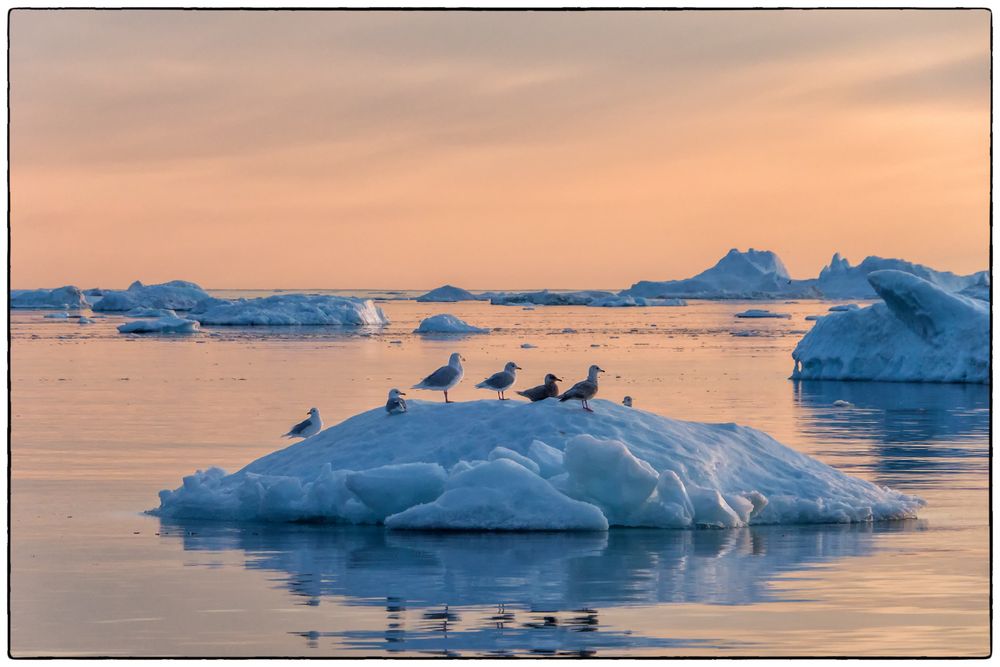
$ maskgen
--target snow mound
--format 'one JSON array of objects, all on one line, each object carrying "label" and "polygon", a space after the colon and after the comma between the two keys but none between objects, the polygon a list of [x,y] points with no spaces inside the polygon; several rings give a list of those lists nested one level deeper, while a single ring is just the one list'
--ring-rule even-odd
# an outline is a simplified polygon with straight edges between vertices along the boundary
[{"label": "snow mound", "polygon": [[143,319],[120,325],[117,330],[121,333],[193,333],[199,331],[199,323],[195,320],[171,316],[166,316],[153,319]]},{"label": "snow mound", "polygon": [[884,302],[861,309],[832,314],[818,320],[811,331],[804,336],[792,353],[795,364],[792,379],[817,379],[987,383],[989,379],[989,303],[955,294],[912,274],[900,271],[888,270],[868,273],[868,281]]},{"label": "snow mound", "polygon": [[449,314],[439,314],[424,319],[413,333],[425,334],[490,333],[490,329],[484,328],[476,327],[465,322],[456,316]]},{"label": "snow mound", "polygon": [[712,267],[689,279],[662,281],[641,281],[620,292],[621,296],[656,298],[673,297],[704,298],[767,298],[794,296],[816,296],[809,281],[793,281],[780,258],[772,251],[749,249],[745,253],[733,248]]},{"label": "snow mound", "polygon": [[405,416],[389,417],[381,407],[355,416],[308,439],[261,458],[231,476],[214,467],[185,478],[180,488],[160,492],[160,506],[150,512],[164,517],[236,520],[322,520],[353,523],[383,523],[391,528],[591,530],[617,525],[681,528],[772,523],[858,522],[913,517],[923,501],[845,474],[785,446],[760,431],[731,424],[707,424],[680,421],[602,400],[592,401],[593,415],[559,402],[477,401],[448,404],[413,400]]},{"label": "snow mound", "polygon": [[197,284],[185,281],[176,280],[165,283],[152,285],[145,285],[137,280],[126,290],[104,290],[102,298],[93,307],[94,311],[113,312],[128,311],[138,308],[144,308],[178,310],[192,310],[200,301],[212,298]]},{"label": "snow mound", "polygon": [[735,314],[736,317],[741,318],[784,318],[786,319],[791,317],[791,315],[786,313],[780,313],[763,309],[748,309],[748,310]]},{"label": "snow mound", "polygon": [[586,305],[593,307],[664,307],[685,306],[688,304],[685,300],[677,298],[652,298],[628,296],[611,296],[592,300]]},{"label": "snow mound", "polygon": [[267,297],[240,300],[229,302],[203,303],[189,315],[205,325],[234,326],[286,326],[309,325],[357,326],[366,325],[380,326],[388,323],[388,318],[372,300],[327,295],[279,294]]},{"label": "snow mound", "polygon": [[10,309],[79,309],[88,307],[89,305],[82,292],[75,286],[66,286],[56,289],[10,290]]},{"label": "snow mound", "polygon": [[976,285],[981,285],[983,280],[988,280],[988,273],[984,271],[966,276],[960,276],[950,272],[937,271],[926,266],[899,259],[868,256],[857,266],[852,266],[848,260],[835,253],[829,265],[822,269],[816,282],[817,289],[827,298],[876,298],[876,292],[867,277],[874,271],[895,270],[911,274],[950,292],[958,292]]},{"label": "snow mound", "polygon": [[444,285],[416,298],[417,302],[457,302],[464,301],[485,300],[484,297],[475,295],[468,291],[451,285]]}]

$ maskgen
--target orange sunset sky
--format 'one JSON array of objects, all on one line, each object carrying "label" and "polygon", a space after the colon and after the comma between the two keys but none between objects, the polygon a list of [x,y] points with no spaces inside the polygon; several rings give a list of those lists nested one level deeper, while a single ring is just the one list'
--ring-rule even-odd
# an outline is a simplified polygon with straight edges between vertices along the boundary
[{"label": "orange sunset sky", "polygon": [[622,288],[640,279],[685,278],[711,265],[731,247],[775,250],[796,278],[815,277],[835,250],[857,263],[867,254],[900,257],[963,274],[989,268],[989,13],[985,11],[519,12],[222,12],[15,10],[10,24],[11,287],[125,287],[132,281],[193,280],[207,287],[430,288],[448,282],[468,288]]}]

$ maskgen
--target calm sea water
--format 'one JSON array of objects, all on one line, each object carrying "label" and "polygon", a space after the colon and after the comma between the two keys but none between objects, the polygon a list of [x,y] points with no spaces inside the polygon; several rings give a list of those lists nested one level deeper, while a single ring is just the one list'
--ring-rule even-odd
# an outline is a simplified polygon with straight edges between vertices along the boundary
[{"label": "calm sea water", "polygon": [[[89,325],[43,318],[42,311],[15,312],[11,319],[12,432],[11,648],[14,655],[232,656],[521,655],[985,655],[989,650],[989,388],[972,386],[789,381],[791,348],[811,324],[803,316],[824,313],[830,302],[775,302],[763,307],[793,314],[788,320],[740,320],[733,313],[761,304],[692,301],[689,307],[630,309],[500,307],[482,303],[426,304],[397,300],[381,303],[393,324],[372,330],[210,328],[188,337],[128,337],[117,334],[118,316]],[[853,475],[923,496],[929,503],[917,520],[856,526],[793,526],[691,531],[613,530],[606,534],[450,534],[390,532],[382,528],[165,522],[141,512],[158,504],[157,490],[179,486],[181,476],[213,464],[231,471],[288,443],[277,437],[315,404],[328,425],[383,403],[388,387],[407,387],[447,360],[453,350],[466,356],[466,381],[451,394],[457,401],[489,397],[471,386],[512,359],[522,366],[525,385],[552,371],[570,381],[596,362],[608,371],[600,395],[615,401],[630,393],[637,407],[676,418],[748,424]],[[464,338],[428,339],[410,334],[422,317],[448,311],[494,333]],[[262,291],[217,293],[223,296],[266,294]]]}]

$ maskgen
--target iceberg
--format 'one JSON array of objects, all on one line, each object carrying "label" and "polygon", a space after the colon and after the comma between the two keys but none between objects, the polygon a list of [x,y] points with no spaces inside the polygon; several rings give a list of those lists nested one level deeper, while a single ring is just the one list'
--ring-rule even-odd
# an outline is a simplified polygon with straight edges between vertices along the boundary
[{"label": "iceberg", "polygon": [[884,301],[865,308],[829,314],[819,319],[811,330],[799,341],[792,354],[795,364],[792,379],[860,380],[988,383],[990,369],[989,304],[951,292],[934,283],[903,271],[885,270],[868,273],[869,284]]},{"label": "iceberg", "polygon": [[547,290],[532,292],[507,292],[489,293],[490,301],[492,305],[518,305],[529,304],[549,306],[569,305],[574,306],[586,306],[591,304],[594,300],[612,298],[617,296],[610,292],[590,290],[563,292],[555,292]]},{"label": "iceberg", "polygon": [[413,400],[406,416],[388,417],[381,406],[355,416],[312,437],[261,458],[232,475],[212,466],[184,478],[181,487],[160,492],[160,505],[149,513],[172,519],[208,519],[246,521],[321,521],[384,525],[392,529],[493,530],[604,530],[609,526],[643,526],[661,528],[732,527],[750,524],[845,523],[914,517],[923,500],[848,475],[781,444],[763,432],[733,424],[685,422],[603,400],[594,400],[594,415],[554,401],[527,402],[484,400],[446,404]]},{"label": "iceberg", "polygon": [[477,327],[469,324],[454,315],[448,314],[439,314],[423,319],[418,327],[412,333],[425,334],[481,334],[490,333],[490,329]]},{"label": "iceberg", "polygon": [[89,305],[82,292],[76,286],[66,286],[56,289],[10,290],[10,309],[58,309],[58,310],[87,308]]},{"label": "iceberg", "polygon": [[468,291],[451,285],[445,285],[428,292],[416,298],[417,302],[452,302],[482,300],[486,300],[486,297],[475,295]]},{"label": "iceberg", "polygon": [[177,280],[153,285],[145,285],[139,281],[134,281],[127,290],[103,290],[103,296],[93,307],[94,311],[111,312],[129,311],[137,308],[145,308],[179,310],[191,310],[202,300],[212,298],[200,286],[191,282]]},{"label": "iceberg", "polygon": [[592,300],[587,305],[591,307],[672,307],[685,306],[688,304],[685,300],[677,298],[652,298],[628,296],[610,296]]},{"label": "iceberg", "polygon": [[122,313],[122,316],[134,318],[149,318],[172,317],[176,317],[177,313],[173,310],[157,308],[137,307]]},{"label": "iceberg", "polygon": [[816,282],[817,289],[825,298],[850,299],[876,298],[876,292],[867,278],[873,271],[896,270],[911,274],[951,292],[958,292],[988,280],[988,272],[984,271],[966,276],[960,276],[950,272],[941,272],[922,265],[899,259],[868,256],[858,266],[852,266],[848,260],[835,253],[832,258],[830,264],[822,269]]},{"label": "iceberg", "polygon": [[390,322],[384,312],[369,299],[324,295],[281,294],[273,296],[233,301],[210,300],[201,302],[189,315],[204,325],[233,326],[285,326],[310,325],[359,326],[363,325],[380,326]]},{"label": "iceberg", "polygon": [[620,292],[620,296],[655,298],[666,298],[673,297],[719,299],[754,299],[782,297],[817,297],[816,292],[810,281],[792,280],[780,258],[772,251],[749,249],[744,253],[734,247],[712,267],[689,279],[662,281],[641,281]]},{"label": "iceberg", "polygon": [[166,316],[153,319],[143,319],[120,325],[117,330],[121,333],[193,333],[199,331],[199,323],[194,320],[172,316]]}]

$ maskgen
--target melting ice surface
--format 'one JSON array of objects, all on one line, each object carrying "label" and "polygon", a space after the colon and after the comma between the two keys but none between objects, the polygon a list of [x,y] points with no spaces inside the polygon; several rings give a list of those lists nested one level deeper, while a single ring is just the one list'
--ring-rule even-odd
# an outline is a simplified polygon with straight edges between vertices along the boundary
[{"label": "melting ice surface", "polygon": [[780,443],[761,431],[732,424],[685,422],[599,400],[592,414],[553,400],[531,403],[484,400],[447,404],[413,401],[407,414],[390,417],[381,408],[362,413],[303,442],[263,457],[231,476],[215,467],[187,477],[179,489],[161,491],[161,506],[152,512],[164,517],[286,521],[327,520],[361,524],[383,523],[391,528],[517,530],[606,530],[610,525],[684,528],[701,526],[731,528],[750,524],[856,522],[914,517],[923,500],[848,475]]}]

